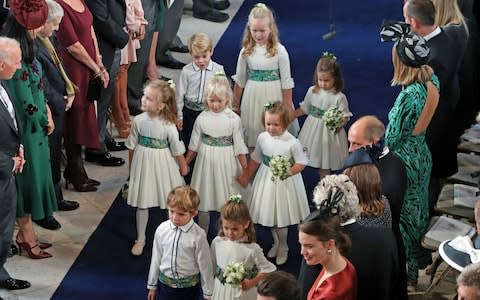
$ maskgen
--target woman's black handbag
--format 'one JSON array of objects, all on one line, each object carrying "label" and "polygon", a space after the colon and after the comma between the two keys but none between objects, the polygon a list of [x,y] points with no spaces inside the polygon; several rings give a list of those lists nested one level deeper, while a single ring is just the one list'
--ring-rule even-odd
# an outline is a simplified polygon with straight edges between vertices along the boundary
[{"label": "woman's black handbag", "polygon": [[99,76],[95,76],[90,79],[87,92],[87,100],[92,101],[99,100],[99,99],[103,85],[101,78]]}]

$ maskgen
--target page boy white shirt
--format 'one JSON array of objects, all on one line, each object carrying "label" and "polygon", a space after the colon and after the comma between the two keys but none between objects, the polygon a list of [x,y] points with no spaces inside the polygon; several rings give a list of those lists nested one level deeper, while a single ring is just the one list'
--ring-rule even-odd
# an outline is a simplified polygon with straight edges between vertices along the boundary
[{"label": "page boy white shirt", "polygon": [[204,298],[210,298],[213,292],[213,287],[214,283],[213,276],[213,269],[209,245],[206,236],[205,231],[191,219],[186,225],[178,227],[168,220],[160,224],[155,232],[150,269],[148,279],[147,288],[152,289],[157,287],[160,272],[169,277],[177,279],[199,274],[201,274],[201,282]]},{"label": "page boy white shirt", "polygon": [[199,103],[203,102],[204,90],[209,79],[218,72],[224,72],[224,67],[211,59],[209,64],[203,71],[193,62],[184,66],[181,72],[177,86],[177,114],[179,119],[183,119],[184,97],[190,101]]}]

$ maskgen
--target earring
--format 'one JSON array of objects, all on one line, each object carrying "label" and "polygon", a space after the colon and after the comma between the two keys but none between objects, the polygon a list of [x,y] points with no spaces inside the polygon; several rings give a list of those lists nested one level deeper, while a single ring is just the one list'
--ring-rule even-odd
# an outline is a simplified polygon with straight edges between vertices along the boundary
[{"label": "earring", "polygon": [[330,250],[329,248],[327,251],[328,254],[331,254],[332,252],[331,248]]}]

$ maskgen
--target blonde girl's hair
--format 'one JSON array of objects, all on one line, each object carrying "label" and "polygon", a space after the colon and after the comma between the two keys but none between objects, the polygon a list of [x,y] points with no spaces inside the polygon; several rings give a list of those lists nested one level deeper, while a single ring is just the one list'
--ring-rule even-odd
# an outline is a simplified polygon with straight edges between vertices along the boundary
[{"label": "blonde girl's hair", "polygon": [[224,73],[217,73],[208,80],[205,90],[204,95],[205,109],[206,111],[210,110],[207,100],[208,99],[214,96],[218,97],[220,99],[227,100],[226,107],[231,108],[231,104],[233,99],[233,94],[229,80]]},{"label": "blonde girl's hair", "polygon": [[433,74],[434,74],[433,70],[430,66],[426,65],[422,65],[421,67],[417,68],[412,67],[408,66],[401,62],[396,50],[395,45],[392,49],[392,59],[394,70],[394,74],[391,83],[392,86],[401,85],[408,85],[416,82],[421,83],[425,83],[431,80]]},{"label": "blonde girl's hair", "polygon": [[265,4],[261,3],[257,3],[252,9],[248,17],[248,21],[245,28],[243,36],[242,45],[244,49],[242,56],[246,58],[252,54],[256,44],[250,32],[250,22],[254,19],[261,19],[265,18],[268,19],[271,32],[266,46],[267,52],[267,57],[272,57],[276,55],[278,51],[278,44],[280,43],[278,30],[273,13]]},{"label": "blonde girl's hair", "polygon": [[435,7],[435,25],[440,26],[451,25],[449,24],[461,25],[463,26],[468,36],[469,33],[468,26],[462,13],[458,5],[457,1],[447,0],[431,0]]},{"label": "blonde girl's hair", "polygon": [[200,197],[197,191],[186,185],[178,186],[171,190],[167,197],[167,205],[171,207],[175,207],[182,210],[189,212],[193,212],[197,211],[200,203]]},{"label": "blonde girl's hair", "polygon": [[280,121],[283,129],[285,130],[287,129],[290,122],[290,115],[289,111],[283,102],[279,101],[272,103],[268,102],[268,103],[264,105],[264,111],[262,114],[262,123],[264,127],[265,125],[265,115],[267,112],[271,114],[279,114],[280,116]]},{"label": "blonde girl's hair", "polygon": [[252,243],[256,242],[256,235],[252,220],[250,216],[249,209],[245,202],[241,200],[237,201],[233,200],[228,200],[223,206],[220,211],[219,228],[218,235],[224,238],[225,234],[223,228],[223,220],[234,222],[239,222],[240,224],[244,224],[249,223],[248,227],[244,230],[247,237],[246,243]]},{"label": "blonde girl's hair", "polygon": [[344,82],[340,66],[336,58],[331,57],[327,56],[322,56],[319,60],[316,67],[313,79],[313,83],[314,87],[313,89],[313,93],[318,93],[321,89],[318,84],[318,72],[327,72],[331,74],[334,80],[334,89],[336,93],[343,91],[344,87]]},{"label": "blonde girl's hair", "polygon": [[348,176],[355,185],[359,196],[360,215],[364,217],[371,216],[378,216],[384,213],[386,205],[384,201],[381,178],[377,167],[373,164],[361,164],[363,165],[358,165],[345,169],[344,174]]},{"label": "blonde girl's hair", "polygon": [[191,54],[194,51],[201,53],[204,53],[213,49],[213,46],[212,41],[206,33],[200,32],[192,35],[188,40],[188,47]]},{"label": "blonde girl's hair", "polygon": [[173,81],[170,80],[168,83],[162,80],[153,80],[146,83],[145,88],[148,87],[155,93],[155,99],[156,103],[162,102],[166,104],[166,105],[159,115],[161,117],[167,121],[173,124],[177,124],[177,107],[176,102],[175,87]]}]

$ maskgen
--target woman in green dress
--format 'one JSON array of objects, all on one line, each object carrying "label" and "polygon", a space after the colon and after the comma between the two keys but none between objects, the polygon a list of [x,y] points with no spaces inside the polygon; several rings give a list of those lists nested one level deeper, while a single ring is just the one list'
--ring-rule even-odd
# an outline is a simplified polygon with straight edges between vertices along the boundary
[{"label": "woman in green dress", "polygon": [[35,59],[34,39],[47,20],[48,10],[45,0],[16,1],[10,1],[10,6],[12,13],[7,19],[4,29],[3,34],[18,41],[22,51],[22,66],[6,84],[9,93],[15,107],[17,119],[21,124],[21,142],[24,147],[25,158],[26,162],[22,173],[17,174],[16,178],[17,192],[17,219],[19,230],[16,239],[18,245],[33,259],[49,258],[52,255],[42,250],[52,245],[47,243],[39,243],[31,219],[43,219],[57,210],[56,198],[52,179],[49,156],[48,134],[52,132],[54,128],[53,122],[44,96],[41,64]]},{"label": "woman in green dress", "polygon": [[427,65],[429,50],[425,40],[421,37],[411,32],[408,24],[400,23],[385,22],[382,29],[381,36],[383,41],[395,41],[392,51],[392,58],[394,69],[392,85],[399,85],[403,87],[388,115],[389,120],[386,131],[385,138],[386,145],[400,156],[406,167],[407,173],[407,188],[400,217],[400,229],[405,248],[407,260],[407,278],[410,292],[415,290],[418,277],[418,270],[427,267],[431,262],[431,253],[421,246],[421,239],[427,229],[429,221],[428,189],[432,164],[431,154],[425,139],[425,132],[438,104],[439,94],[439,84],[438,79],[433,73],[433,69]]}]

